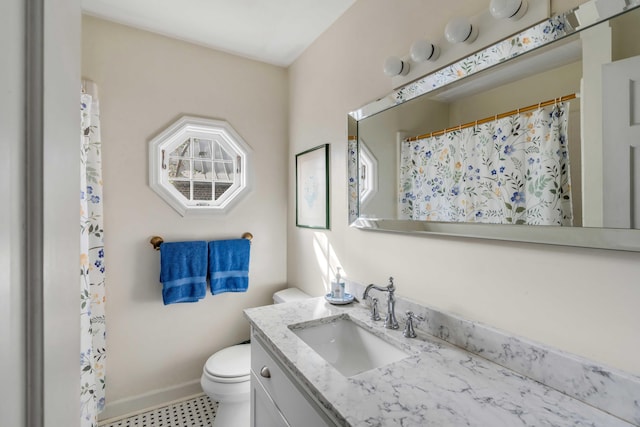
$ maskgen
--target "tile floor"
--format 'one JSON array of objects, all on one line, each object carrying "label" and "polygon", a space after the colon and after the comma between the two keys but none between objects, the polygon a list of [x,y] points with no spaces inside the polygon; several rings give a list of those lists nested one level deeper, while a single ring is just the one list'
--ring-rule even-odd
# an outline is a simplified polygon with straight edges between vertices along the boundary
[{"label": "tile floor", "polygon": [[211,427],[215,418],[217,406],[217,402],[213,402],[204,394],[186,400],[177,402],[124,418],[120,418],[116,420],[106,420],[98,425],[101,427]]}]

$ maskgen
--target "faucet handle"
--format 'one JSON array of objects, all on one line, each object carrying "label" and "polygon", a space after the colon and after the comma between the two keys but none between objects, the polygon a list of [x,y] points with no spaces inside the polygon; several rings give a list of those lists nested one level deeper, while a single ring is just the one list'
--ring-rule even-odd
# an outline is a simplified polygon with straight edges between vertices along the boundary
[{"label": "faucet handle", "polygon": [[378,309],[378,299],[374,297],[373,299],[372,297],[371,316],[371,320],[378,321],[381,319]]},{"label": "faucet handle", "polygon": [[418,335],[415,332],[413,322],[414,324],[414,319],[420,320],[421,321],[425,319],[423,317],[417,316],[411,311],[406,311],[407,319],[403,333],[404,336],[408,338],[414,338]]},{"label": "faucet handle", "polygon": [[412,311],[408,311],[405,313],[407,316],[407,320],[411,319],[413,321],[414,319],[418,321],[424,321],[425,319],[424,317],[416,315]]}]

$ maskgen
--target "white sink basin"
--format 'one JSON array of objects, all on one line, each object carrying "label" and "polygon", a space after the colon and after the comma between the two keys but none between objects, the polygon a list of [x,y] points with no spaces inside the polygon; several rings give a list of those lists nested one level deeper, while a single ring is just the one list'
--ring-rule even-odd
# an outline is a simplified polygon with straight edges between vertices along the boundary
[{"label": "white sink basin", "polygon": [[342,374],[348,377],[401,360],[409,356],[408,354],[356,324],[346,316],[334,318],[328,322],[292,325],[288,327],[308,345]]}]

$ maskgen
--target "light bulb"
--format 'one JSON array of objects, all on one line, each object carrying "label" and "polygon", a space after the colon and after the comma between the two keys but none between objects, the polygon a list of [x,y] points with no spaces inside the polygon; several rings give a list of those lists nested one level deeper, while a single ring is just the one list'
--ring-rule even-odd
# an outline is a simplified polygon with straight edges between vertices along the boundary
[{"label": "light bulb", "polygon": [[466,18],[460,17],[451,19],[445,28],[445,38],[451,43],[472,43],[478,37],[478,30]]},{"label": "light bulb", "polygon": [[390,56],[385,60],[384,67],[384,72],[386,75],[391,77],[399,75],[407,75],[409,71],[409,64],[405,61],[404,61],[399,58],[394,56]]},{"label": "light bulb", "polygon": [[489,9],[492,16],[497,19],[506,19],[517,20],[524,16],[528,7],[527,0],[491,0]]},{"label": "light bulb", "polygon": [[412,60],[416,62],[431,61],[435,61],[439,56],[440,51],[438,47],[434,44],[427,40],[423,39],[419,39],[412,44],[410,50],[410,55]]}]

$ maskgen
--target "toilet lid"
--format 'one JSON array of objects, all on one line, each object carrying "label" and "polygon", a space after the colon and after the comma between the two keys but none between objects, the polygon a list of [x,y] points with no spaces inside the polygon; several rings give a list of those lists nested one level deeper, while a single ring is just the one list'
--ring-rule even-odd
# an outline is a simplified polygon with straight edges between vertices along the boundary
[{"label": "toilet lid", "polygon": [[232,378],[246,376],[250,374],[250,344],[240,344],[223,349],[210,356],[205,365],[205,370],[211,375],[222,378]]}]

